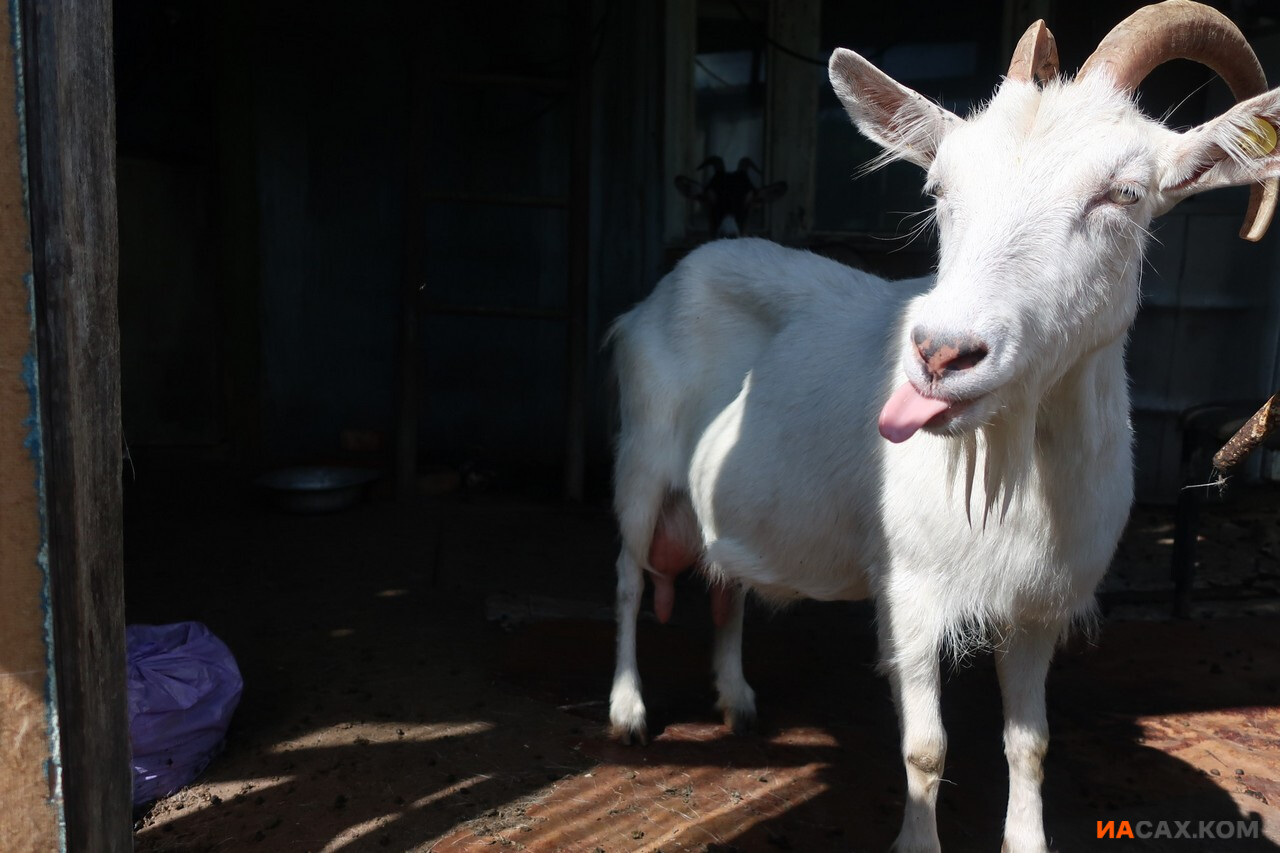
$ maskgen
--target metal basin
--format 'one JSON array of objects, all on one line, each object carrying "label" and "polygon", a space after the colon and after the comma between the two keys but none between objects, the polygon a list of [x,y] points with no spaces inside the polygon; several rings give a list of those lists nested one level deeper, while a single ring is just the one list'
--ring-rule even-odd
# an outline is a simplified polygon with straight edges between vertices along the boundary
[{"label": "metal basin", "polygon": [[271,471],[257,478],[255,483],[268,493],[274,505],[286,511],[302,513],[320,513],[337,511],[352,506],[360,500],[367,485],[378,479],[378,473],[370,469],[334,466],[304,466]]}]

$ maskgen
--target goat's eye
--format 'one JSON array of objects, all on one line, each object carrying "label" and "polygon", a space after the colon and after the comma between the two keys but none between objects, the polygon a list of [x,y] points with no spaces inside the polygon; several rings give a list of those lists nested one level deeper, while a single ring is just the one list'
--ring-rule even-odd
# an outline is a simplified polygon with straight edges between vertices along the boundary
[{"label": "goat's eye", "polygon": [[944,195],[944,191],[941,185],[937,184],[928,184],[923,189],[924,194],[935,200],[941,199]]},{"label": "goat's eye", "polygon": [[1123,206],[1131,205],[1137,202],[1141,197],[1137,186],[1130,184],[1118,184],[1113,186],[1107,191],[1106,196],[1107,200],[1112,203]]}]

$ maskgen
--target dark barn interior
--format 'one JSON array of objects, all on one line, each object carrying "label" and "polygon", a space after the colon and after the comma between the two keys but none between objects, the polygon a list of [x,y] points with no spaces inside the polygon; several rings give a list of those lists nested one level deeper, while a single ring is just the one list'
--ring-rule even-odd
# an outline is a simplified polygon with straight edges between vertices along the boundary
[{"label": "dark barn interior", "polygon": [[[610,445],[617,423],[605,332],[687,252],[710,238],[704,209],[675,190],[676,175],[706,177],[705,157],[752,158],[761,182],[786,181],[786,194],[751,211],[743,230],[893,277],[925,274],[933,265],[933,234],[905,237],[922,200],[919,170],[903,162],[854,180],[875,149],[849,123],[826,81],[825,56],[846,45],[960,113],[991,95],[1018,35],[1035,17],[1047,18],[1070,71],[1136,2],[915,3],[903,8],[813,0],[477,0],[472,3],[118,0],[114,7],[125,504],[125,593],[130,624],[203,621],[235,652],[246,686],[224,750],[196,783],[137,812],[138,851],[586,850],[887,850],[897,829],[904,793],[890,690],[878,675],[870,608],[861,604],[749,609],[746,664],[765,716],[759,734],[731,737],[712,711],[705,582],[685,576],[673,625],[642,624],[641,659],[657,737],[647,748],[623,747],[606,738],[616,534],[610,507]],[[1268,450],[1225,493],[1196,491],[1197,527],[1174,530],[1180,490],[1208,476],[1198,451],[1218,439],[1220,423],[1185,419],[1199,405],[1255,406],[1277,387],[1280,327],[1275,234],[1253,246],[1234,239],[1245,194],[1227,190],[1190,200],[1159,221],[1130,348],[1139,503],[1102,591],[1103,628],[1063,648],[1048,684],[1054,738],[1045,776],[1046,821],[1057,850],[1093,849],[1100,820],[1262,820],[1261,837],[1220,849],[1280,850],[1280,470]],[[981,656],[949,673],[944,711],[954,738],[939,816],[947,850],[996,850],[1007,788],[994,668]],[[1203,67],[1177,62],[1156,71],[1141,90],[1146,111],[1186,128],[1220,112],[1230,95]],[[1280,17],[1262,0],[1219,0],[1252,42],[1273,83],[1280,78]],[[306,511],[275,477],[307,466],[356,477],[323,513]],[[1179,598],[1171,574],[1175,541],[1199,543]],[[1218,850],[1156,843],[1133,850]]]}]

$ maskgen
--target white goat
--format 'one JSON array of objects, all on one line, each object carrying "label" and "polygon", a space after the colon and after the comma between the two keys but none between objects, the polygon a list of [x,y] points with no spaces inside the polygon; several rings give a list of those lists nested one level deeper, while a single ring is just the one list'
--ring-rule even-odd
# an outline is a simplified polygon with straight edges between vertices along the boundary
[{"label": "white goat", "polygon": [[[837,50],[829,63],[832,84],[859,130],[885,148],[885,159],[906,159],[927,170],[926,191],[935,198],[941,252],[935,279],[891,283],[815,256],[757,240],[719,241],[690,254],[613,332],[623,416],[616,463],[616,508],[624,544],[618,563],[618,660],[611,698],[611,722],[622,739],[645,738],[647,728],[635,657],[635,624],[646,570],[654,581],[660,618],[670,613],[673,575],[695,561],[714,584],[720,617],[714,660],[720,706],[735,729],[754,719],[756,704],[741,669],[742,601],[747,589],[773,600],[802,596],[821,600],[875,598],[883,664],[894,691],[909,789],[898,851],[937,851],[935,807],[947,743],[939,709],[941,650],[993,645],[1004,701],[1004,743],[1011,776],[1004,845],[1006,851],[1046,851],[1039,784],[1048,740],[1043,684],[1054,647],[1073,621],[1090,617],[1095,588],[1112,557],[1132,500],[1132,456],[1124,346],[1139,300],[1139,274],[1151,219],[1194,193],[1226,185],[1256,184],[1247,237],[1260,237],[1274,206],[1280,90],[1265,93],[1265,76],[1240,32],[1222,14],[1185,0],[1143,8],[1111,32],[1073,81],[1058,78],[1054,41],[1040,21],[1027,31],[993,100],[964,120],[892,80],[854,52]],[[1241,102],[1220,118],[1178,134],[1139,113],[1131,93],[1153,67],[1176,56],[1201,61],[1226,79]]]}]

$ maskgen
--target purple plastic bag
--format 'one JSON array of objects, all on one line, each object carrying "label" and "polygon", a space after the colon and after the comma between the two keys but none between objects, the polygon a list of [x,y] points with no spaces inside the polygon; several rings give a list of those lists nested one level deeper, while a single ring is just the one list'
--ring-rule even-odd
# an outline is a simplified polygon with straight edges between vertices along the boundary
[{"label": "purple plastic bag", "polygon": [[133,625],[126,627],[128,674],[127,682],[132,750],[134,805],[140,805],[178,791],[202,772],[219,749],[242,692],[243,681],[230,649],[201,623],[187,622],[161,626]]}]

